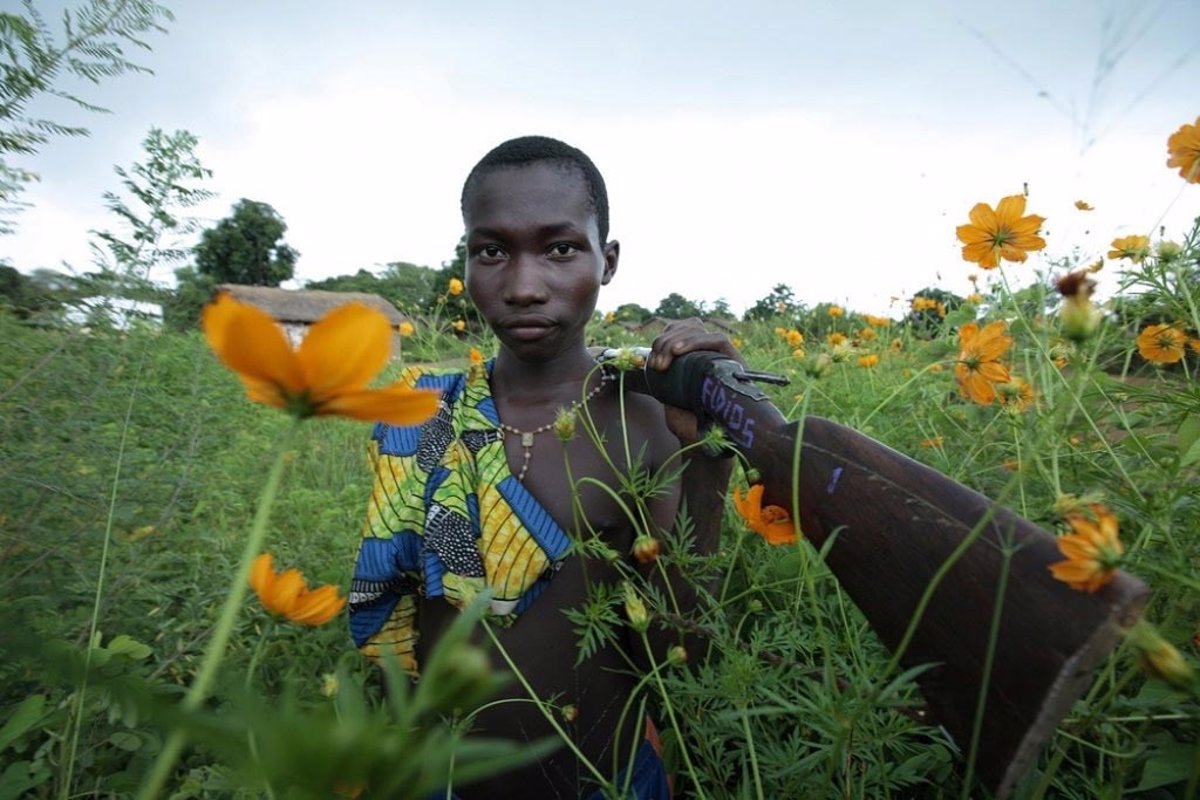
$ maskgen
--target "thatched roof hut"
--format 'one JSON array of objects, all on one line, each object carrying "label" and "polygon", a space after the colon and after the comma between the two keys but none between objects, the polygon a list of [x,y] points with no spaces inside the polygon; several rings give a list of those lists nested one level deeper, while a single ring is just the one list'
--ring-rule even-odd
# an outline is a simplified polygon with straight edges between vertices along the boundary
[{"label": "thatched roof hut", "polygon": [[407,319],[391,302],[376,294],[357,292],[337,292],[321,290],[292,290],[270,287],[223,284],[217,287],[217,292],[227,292],[238,301],[256,306],[270,315],[281,324],[303,326],[310,325],[335,308],[350,302],[358,302],[382,312],[394,328]]}]

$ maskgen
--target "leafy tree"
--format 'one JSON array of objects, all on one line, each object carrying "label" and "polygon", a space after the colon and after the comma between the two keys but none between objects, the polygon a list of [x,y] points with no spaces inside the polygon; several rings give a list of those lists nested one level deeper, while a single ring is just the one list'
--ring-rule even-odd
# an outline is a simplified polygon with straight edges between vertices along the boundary
[{"label": "leafy tree", "polygon": [[784,283],[775,285],[770,293],[758,301],[746,311],[744,317],[745,321],[760,320],[768,320],[780,317],[791,319],[798,318],[803,312],[803,305],[797,302],[792,289]]},{"label": "leafy tree", "polygon": [[342,275],[306,283],[307,289],[348,292],[366,292],[380,295],[402,309],[414,313],[425,313],[436,298],[435,286],[439,280],[440,272],[431,268],[404,262],[390,262],[379,275],[361,268],[353,275]]},{"label": "leafy tree", "polygon": [[194,185],[212,176],[211,171],[203,167],[195,153],[198,139],[185,129],[168,135],[158,128],[152,128],[141,142],[147,158],[128,169],[118,166],[114,168],[129,198],[110,191],[103,194],[106,207],[122,221],[128,232],[123,235],[109,231],[94,232],[104,247],[92,244],[97,262],[106,262],[109,268],[124,274],[136,274],[149,279],[155,266],[183,261],[189,251],[166,239],[194,233],[198,226],[195,220],[178,216],[180,210],[190,208],[212,197],[213,193]]},{"label": "leafy tree", "polygon": [[696,303],[677,293],[671,293],[661,300],[654,313],[659,316],[670,319],[683,319],[701,316],[704,312],[704,302]]},{"label": "leafy tree", "polygon": [[293,276],[296,260],[299,254],[281,241],[288,227],[281,216],[268,204],[243,198],[234,205],[231,216],[222,220],[213,228],[204,231],[194,251],[198,273],[209,277],[220,283],[265,286],[276,286]]},{"label": "leafy tree", "polygon": [[614,317],[617,321],[628,322],[644,322],[653,316],[653,311],[636,303],[626,303],[617,307],[614,312]]},{"label": "leafy tree", "polygon": [[709,312],[710,316],[733,319],[734,317],[727,299],[722,296],[714,302]]},{"label": "leafy tree", "polygon": [[76,8],[66,10],[53,30],[32,0],[23,0],[21,12],[0,11],[0,233],[11,233],[15,224],[8,218],[23,205],[16,198],[37,173],[13,165],[7,158],[10,154],[32,156],[53,137],[87,135],[87,128],[65,125],[40,116],[31,116],[27,109],[33,101],[52,96],[84,110],[96,112],[105,111],[75,95],[53,85],[67,74],[97,85],[104,79],[130,72],[149,71],[126,58],[128,46],[149,50],[145,34],[167,32],[164,23],[174,19],[169,9],[150,0],[90,0]]}]

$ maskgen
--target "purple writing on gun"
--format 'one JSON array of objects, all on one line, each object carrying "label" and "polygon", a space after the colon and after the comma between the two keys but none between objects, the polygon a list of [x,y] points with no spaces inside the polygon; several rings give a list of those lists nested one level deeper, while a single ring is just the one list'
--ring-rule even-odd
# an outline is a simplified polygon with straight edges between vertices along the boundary
[{"label": "purple writing on gun", "polygon": [[710,419],[719,424],[735,443],[744,447],[752,447],[754,439],[754,418],[747,415],[740,399],[717,379],[710,376],[704,379],[701,395],[703,409]]}]

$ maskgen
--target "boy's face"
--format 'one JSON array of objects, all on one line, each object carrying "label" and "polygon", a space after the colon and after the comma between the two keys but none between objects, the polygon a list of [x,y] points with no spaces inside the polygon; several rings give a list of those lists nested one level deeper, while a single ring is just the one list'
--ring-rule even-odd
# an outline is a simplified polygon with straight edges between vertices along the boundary
[{"label": "boy's face", "polygon": [[472,300],[506,349],[523,360],[542,360],[581,346],[585,328],[595,308],[599,287],[608,283],[617,268],[619,248],[616,242],[602,243],[581,172],[545,161],[524,166],[492,170],[477,183],[464,208],[467,243],[466,285]]}]

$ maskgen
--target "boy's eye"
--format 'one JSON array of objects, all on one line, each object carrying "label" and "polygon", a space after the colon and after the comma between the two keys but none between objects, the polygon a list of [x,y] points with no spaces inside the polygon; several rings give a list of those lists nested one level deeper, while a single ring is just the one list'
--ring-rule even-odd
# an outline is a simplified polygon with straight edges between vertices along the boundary
[{"label": "boy's eye", "polygon": [[573,255],[578,252],[580,248],[573,244],[566,242],[561,242],[553,245],[550,251],[550,255],[557,257],[568,257]]},{"label": "boy's eye", "polygon": [[485,245],[477,249],[476,255],[484,259],[491,260],[501,259],[505,252],[499,247],[495,245]]}]

